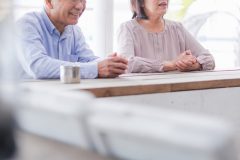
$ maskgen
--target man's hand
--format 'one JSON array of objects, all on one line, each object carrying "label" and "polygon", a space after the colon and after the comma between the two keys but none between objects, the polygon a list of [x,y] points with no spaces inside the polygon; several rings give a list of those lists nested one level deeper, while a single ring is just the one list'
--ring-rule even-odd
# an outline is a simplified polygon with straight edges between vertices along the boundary
[{"label": "man's hand", "polygon": [[128,61],[126,59],[122,57],[117,55],[117,53],[114,53],[112,54],[104,60],[98,63],[98,77],[101,78],[113,78],[117,77],[121,74],[125,73],[126,68],[127,70]]}]

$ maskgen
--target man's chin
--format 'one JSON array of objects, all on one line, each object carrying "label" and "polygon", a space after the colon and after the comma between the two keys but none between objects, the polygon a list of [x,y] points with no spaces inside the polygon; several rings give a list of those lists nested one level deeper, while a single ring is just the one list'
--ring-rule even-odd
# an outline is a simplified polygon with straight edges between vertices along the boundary
[{"label": "man's chin", "polygon": [[78,20],[73,20],[69,22],[69,25],[76,25],[78,22]]}]

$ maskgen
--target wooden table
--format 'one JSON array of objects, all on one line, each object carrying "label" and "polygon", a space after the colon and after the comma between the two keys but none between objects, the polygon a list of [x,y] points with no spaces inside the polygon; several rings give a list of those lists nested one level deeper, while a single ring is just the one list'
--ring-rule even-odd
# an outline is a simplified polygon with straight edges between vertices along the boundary
[{"label": "wooden table", "polygon": [[109,97],[120,96],[135,95],[157,93],[161,93],[181,91],[197,90],[219,88],[236,87],[240,87],[240,70],[231,70],[229,71],[218,71],[196,72],[189,72],[185,73],[181,72],[156,73],[138,74],[126,74],[114,79],[99,79],[81,80],[81,83],[77,84],[63,84],[58,80],[35,80],[25,81],[20,84],[25,88],[34,89],[50,88],[56,90],[70,90],[75,91],[80,90],[84,90],[88,91],[92,93],[97,97]]},{"label": "wooden table", "polygon": [[[239,99],[240,91],[240,70],[231,70],[227,71],[190,72],[186,73],[177,72],[142,74],[126,74],[114,79],[101,79],[81,80],[81,83],[77,84],[63,84],[58,80],[31,80],[22,82],[20,85],[23,89],[34,91],[43,90],[41,91],[52,90],[61,92],[70,91],[74,91],[76,92],[84,90],[91,92],[98,98],[96,101],[114,100],[126,103],[132,103],[144,105],[147,107],[152,106],[163,108],[199,113],[219,117],[229,122],[236,127],[236,132],[240,135],[240,103]],[[238,139],[240,144],[240,136]]]}]

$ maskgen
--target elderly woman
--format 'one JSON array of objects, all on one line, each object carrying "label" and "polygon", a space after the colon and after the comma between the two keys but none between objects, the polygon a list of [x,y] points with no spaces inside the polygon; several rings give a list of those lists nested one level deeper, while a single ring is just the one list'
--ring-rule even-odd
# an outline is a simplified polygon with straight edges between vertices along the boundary
[{"label": "elderly woman", "polygon": [[213,56],[197,42],[183,26],[181,23],[176,22],[164,19],[164,15],[166,14],[168,8],[169,0],[131,0],[131,4],[133,12],[133,19],[122,24],[119,30],[118,37],[118,53],[128,58],[129,60],[128,72],[136,73],[157,72],[164,72],[177,70],[182,71],[207,70],[212,70],[215,66]]}]

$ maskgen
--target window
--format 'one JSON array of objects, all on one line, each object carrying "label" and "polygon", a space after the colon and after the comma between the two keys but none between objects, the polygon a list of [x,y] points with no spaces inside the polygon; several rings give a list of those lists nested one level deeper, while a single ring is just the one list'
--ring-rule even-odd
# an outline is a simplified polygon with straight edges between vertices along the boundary
[{"label": "window", "polygon": [[[239,30],[240,26],[240,2],[236,0],[231,0],[227,1],[221,0],[196,0],[189,8],[188,12],[186,14],[184,21],[185,25],[188,29],[202,44],[204,46],[210,50],[214,57],[216,61],[216,68],[219,69],[234,68],[240,66],[240,47],[239,43],[240,39],[240,34]],[[209,7],[203,7],[207,5]]]},{"label": "window", "polygon": [[33,11],[40,11],[43,7],[43,0],[14,0],[14,15],[16,19],[17,19],[24,15],[25,13]]}]

